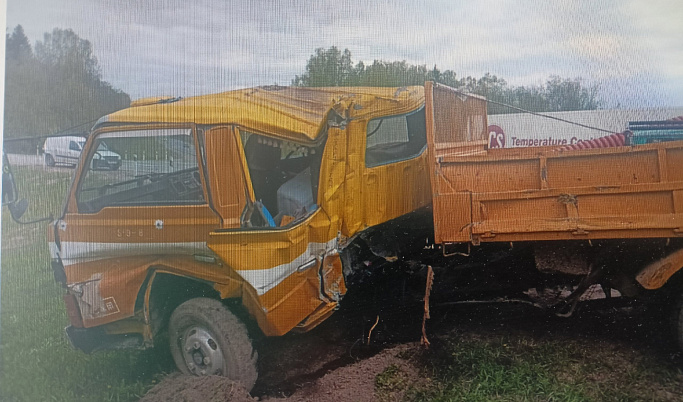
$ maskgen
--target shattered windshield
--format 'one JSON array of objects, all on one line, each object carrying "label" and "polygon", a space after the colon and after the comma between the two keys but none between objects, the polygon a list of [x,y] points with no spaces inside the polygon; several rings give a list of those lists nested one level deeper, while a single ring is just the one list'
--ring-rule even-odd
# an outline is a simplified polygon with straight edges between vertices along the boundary
[{"label": "shattered windshield", "polygon": [[141,130],[104,133],[96,137],[96,149],[87,156],[87,171],[78,188],[77,197],[79,212],[94,213],[105,207],[115,206],[170,205],[204,203],[204,194],[198,169],[197,156],[191,129],[164,129],[162,130]]}]

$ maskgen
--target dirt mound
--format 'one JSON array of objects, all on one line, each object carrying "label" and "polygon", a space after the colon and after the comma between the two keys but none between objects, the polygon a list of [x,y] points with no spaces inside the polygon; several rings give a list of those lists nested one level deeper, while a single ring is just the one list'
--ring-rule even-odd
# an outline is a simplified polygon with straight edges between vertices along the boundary
[{"label": "dirt mound", "polygon": [[317,400],[334,401],[355,401],[360,402],[400,400],[403,387],[397,390],[393,389],[392,382],[397,380],[407,382],[419,382],[418,370],[407,360],[401,356],[405,353],[417,347],[417,344],[406,344],[387,349],[370,358],[358,362],[329,372],[310,385],[300,389],[288,398],[264,398],[263,401],[275,401],[279,400],[296,401],[313,401]]},{"label": "dirt mound", "polygon": [[177,373],[168,376],[161,382],[151,389],[139,402],[224,402],[228,401],[239,402],[251,402],[255,401],[244,388],[241,384],[232,381],[224,377],[216,376],[206,376],[202,377],[183,375]]},{"label": "dirt mound", "polygon": [[[401,356],[420,346],[416,344],[406,344],[383,350],[374,356],[331,371],[312,383],[306,384],[288,397],[266,396],[259,400],[264,401],[315,401],[319,400],[330,401],[387,401],[400,400],[405,388],[392,386],[396,382],[420,383],[418,371],[409,360]],[[195,402],[254,401],[259,399],[252,398],[241,385],[225,378],[216,376],[198,377],[175,374],[169,376],[153,388],[142,398],[140,402]]]}]

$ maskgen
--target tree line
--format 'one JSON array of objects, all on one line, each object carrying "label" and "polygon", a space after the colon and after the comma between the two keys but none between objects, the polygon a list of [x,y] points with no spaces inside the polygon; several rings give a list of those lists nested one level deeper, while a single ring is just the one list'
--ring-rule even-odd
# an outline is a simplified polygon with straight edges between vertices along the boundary
[{"label": "tree line", "polygon": [[[129,95],[102,80],[100,69],[90,42],[81,38],[70,29],[55,28],[51,33],[47,33],[32,47],[22,28],[19,24],[12,32],[6,34],[6,61],[4,130],[5,140],[56,134],[81,134],[88,131],[94,121],[100,117],[126,107],[131,103]],[[600,107],[597,86],[586,86],[580,78],[571,79],[552,76],[541,86],[510,86],[504,79],[488,73],[481,77],[458,77],[454,71],[409,64],[404,61],[388,61],[376,60],[367,65],[360,61],[354,64],[350,50],[340,51],[336,46],[316,49],[306,64],[305,72],[292,80],[292,85],[313,87],[330,86],[378,86],[391,87],[423,84],[427,79],[468,92],[484,96],[489,100],[536,112],[543,112],[596,109]],[[34,152],[44,141],[38,139],[29,141],[4,142],[10,152]],[[516,110],[495,104],[489,104],[489,113],[508,113]]]},{"label": "tree line", "polygon": [[[42,40],[36,42],[33,48],[20,24],[12,32],[6,34],[4,134],[5,139],[12,139],[62,133],[66,134],[87,132],[97,118],[130,105],[130,97],[122,91],[114,88],[108,83],[102,80],[99,66],[89,41],[81,38],[71,30],[55,28],[51,33],[45,33]],[[44,140],[37,139],[29,141],[6,141],[5,146],[11,152],[21,152],[34,153]]]},{"label": "tree line", "polygon": [[[424,65],[413,65],[403,61],[389,61],[376,60],[371,64],[367,65],[361,61],[354,64],[349,50],[340,51],[337,47],[333,46],[328,49],[318,48],[308,60],[305,73],[295,76],[291,85],[312,87],[335,86],[381,86],[388,87],[414,85],[421,85],[426,81],[433,81],[447,85],[463,91],[483,96],[492,101],[535,112],[546,112],[599,109],[600,105],[598,97],[598,89],[596,85],[586,86],[580,78],[573,79],[556,76],[549,77],[543,85],[533,86],[511,86],[504,79],[488,73],[479,78],[469,76],[461,78],[452,70],[441,71],[436,66],[429,68]],[[492,103],[488,107],[490,114],[517,112],[511,108]]]}]

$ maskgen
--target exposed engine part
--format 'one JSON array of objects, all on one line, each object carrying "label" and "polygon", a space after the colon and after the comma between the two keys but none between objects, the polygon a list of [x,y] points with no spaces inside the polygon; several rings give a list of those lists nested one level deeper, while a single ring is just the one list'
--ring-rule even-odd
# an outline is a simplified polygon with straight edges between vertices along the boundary
[{"label": "exposed engine part", "polygon": [[[361,282],[377,273],[386,269],[391,270],[403,270],[416,271],[423,266],[414,267],[414,261],[423,261],[423,255],[435,255],[435,249],[425,250],[425,244],[433,244],[431,237],[433,233],[431,210],[426,207],[395,219],[365,230],[358,235],[341,249],[344,277],[348,286]],[[395,263],[402,267],[391,265]]]}]

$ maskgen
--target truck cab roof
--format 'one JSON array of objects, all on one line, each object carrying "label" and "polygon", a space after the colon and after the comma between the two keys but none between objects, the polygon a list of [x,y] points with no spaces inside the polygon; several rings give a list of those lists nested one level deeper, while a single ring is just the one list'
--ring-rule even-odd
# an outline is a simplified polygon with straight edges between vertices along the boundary
[{"label": "truck cab roof", "polygon": [[414,86],[398,88],[342,87],[309,88],[301,87],[263,86],[208,95],[185,98],[177,98],[172,102],[162,102],[131,107],[108,115],[97,121],[95,129],[106,125],[155,122],[163,123],[226,124],[234,124],[253,131],[272,134],[287,140],[302,142],[313,142],[320,136],[331,117],[344,121],[405,113],[416,109],[424,104],[424,87]]}]

